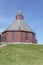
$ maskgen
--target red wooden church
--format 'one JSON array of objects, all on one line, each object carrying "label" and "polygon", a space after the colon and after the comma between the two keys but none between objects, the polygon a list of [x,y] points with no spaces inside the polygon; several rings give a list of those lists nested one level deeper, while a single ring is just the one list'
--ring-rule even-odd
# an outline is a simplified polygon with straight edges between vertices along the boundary
[{"label": "red wooden church", "polygon": [[27,24],[25,23],[24,18],[21,12],[22,11],[18,11],[17,15],[16,16],[16,21],[11,24],[13,25],[11,25],[3,32],[2,33],[2,41],[5,42],[24,42],[33,43],[37,43],[37,41],[35,35],[35,34]]}]

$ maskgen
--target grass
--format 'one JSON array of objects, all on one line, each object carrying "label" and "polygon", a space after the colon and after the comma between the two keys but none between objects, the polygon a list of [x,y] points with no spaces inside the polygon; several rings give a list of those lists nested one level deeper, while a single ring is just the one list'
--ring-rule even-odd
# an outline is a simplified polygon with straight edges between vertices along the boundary
[{"label": "grass", "polygon": [[0,65],[43,65],[43,45],[32,45],[28,44],[30,45],[26,44],[25,45],[23,44],[17,44],[13,45],[8,45],[4,47],[1,47],[0,50]]}]

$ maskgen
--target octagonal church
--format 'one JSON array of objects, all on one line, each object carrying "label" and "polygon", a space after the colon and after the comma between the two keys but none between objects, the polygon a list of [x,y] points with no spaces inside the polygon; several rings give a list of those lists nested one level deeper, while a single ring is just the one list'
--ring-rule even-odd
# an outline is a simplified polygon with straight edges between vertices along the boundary
[{"label": "octagonal church", "polygon": [[26,42],[31,43],[35,43],[36,45],[37,42],[35,34],[29,26],[30,25],[28,25],[25,23],[23,15],[20,10],[19,10],[16,16],[16,21],[11,24],[6,30],[2,32],[2,41],[5,42],[24,42],[28,43]]}]

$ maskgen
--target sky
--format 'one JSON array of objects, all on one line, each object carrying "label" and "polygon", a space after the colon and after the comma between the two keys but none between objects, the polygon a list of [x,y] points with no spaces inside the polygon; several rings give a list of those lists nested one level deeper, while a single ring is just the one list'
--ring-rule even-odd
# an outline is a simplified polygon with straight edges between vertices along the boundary
[{"label": "sky", "polygon": [[21,10],[24,17],[25,22],[27,23],[36,34],[36,37],[38,41],[38,44],[43,44],[43,0],[0,0],[0,32],[3,32],[7,27],[8,29],[8,26],[16,20],[15,16],[16,16],[19,9]]}]

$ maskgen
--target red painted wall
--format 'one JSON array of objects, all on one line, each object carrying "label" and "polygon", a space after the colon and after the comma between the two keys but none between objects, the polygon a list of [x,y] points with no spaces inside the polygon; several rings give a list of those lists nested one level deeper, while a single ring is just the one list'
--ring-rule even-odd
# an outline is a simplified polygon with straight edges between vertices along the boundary
[{"label": "red painted wall", "polygon": [[32,32],[26,32],[20,31],[22,32],[19,31],[17,32],[6,32],[2,34],[2,38],[3,42],[28,42],[33,43],[37,43],[37,41],[35,37]]}]

